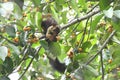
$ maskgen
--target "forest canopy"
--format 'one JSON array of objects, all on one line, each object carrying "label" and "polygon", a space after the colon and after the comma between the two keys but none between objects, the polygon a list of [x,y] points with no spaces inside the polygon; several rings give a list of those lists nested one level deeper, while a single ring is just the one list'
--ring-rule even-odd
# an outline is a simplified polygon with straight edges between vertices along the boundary
[{"label": "forest canopy", "polygon": [[120,78],[120,20],[120,0],[0,0],[0,80],[58,80],[119,80]]}]

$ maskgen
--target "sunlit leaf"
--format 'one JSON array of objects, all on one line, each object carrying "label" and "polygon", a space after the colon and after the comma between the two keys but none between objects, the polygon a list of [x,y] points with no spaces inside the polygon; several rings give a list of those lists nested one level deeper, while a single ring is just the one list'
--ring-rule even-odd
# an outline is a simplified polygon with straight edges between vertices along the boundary
[{"label": "sunlit leaf", "polygon": [[95,76],[98,76],[99,72],[98,74],[98,71],[91,66],[85,66],[88,70],[92,72]]},{"label": "sunlit leaf", "polygon": [[112,13],[117,17],[120,18],[120,10],[116,10]]},{"label": "sunlit leaf", "polygon": [[54,7],[52,6],[50,6],[50,8],[52,12],[53,15],[58,23],[59,23],[59,20],[58,15]]},{"label": "sunlit leaf", "polygon": [[48,50],[48,43],[46,41],[42,40],[41,39],[40,43],[42,47],[46,50]]},{"label": "sunlit leaf", "polygon": [[36,25],[40,31],[42,31],[41,27],[42,15],[40,12],[37,12],[35,15],[35,21]]},{"label": "sunlit leaf", "polygon": [[104,13],[106,17],[111,18],[112,18],[113,14],[113,8],[112,7],[107,10],[104,10],[103,13]]},{"label": "sunlit leaf", "polygon": [[14,0],[17,5],[22,9],[24,2],[24,0]]},{"label": "sunlit leaf", "polygon": [[80,68],[76,69],[72,74],[71,72],[71,77],[72,75],[75,79],[79,80],[77,79],[82,80],[83,80],[83,75],[82,68]]},{"label": "sunlit leaf", "polygon": [[120,26],[120,19],[115,16],[113,16],[112,19],[112,24],[115,30],[120,31],[120,28],[119,30]]},{"label": "sunlit leaf", "polygon": [[13,14],[15,17],[15,19],[21,19],[22,17],[22,11],[18,5],[14,3],[14,14]]},{"label": "sunlit leaf", "polygon": [[40,4],[41,0],[31,0],[35,6],[38,6]]},{"label": "sunlit leaf", "polygon": [[12,25],[8,26],[7,25],[5,29],[7,33],[10,37],[15,37],[16,36],[15,27]]},{"label": "sunlit leaf", "polygon": [[76,0],[71,0],[70,3],[71,7],[79,14],[79,10],[77,5],[75,4],[77,4]]},{"label": "sunlit leaf", "polygon": [[101,10],[104,10],[109,7],[110,1],[111,0],[100,0],[99,5]]},{"label": "sunlit leaf", "polygon": [[88,42],[83,43],[82,48],[83,50],[90,49],[91,45],[92,46],[91,42],[87,41]]},{"label": "sunlit leaf", "polygon": [[79,0],[80,7],[81,6],[82,6],[84,11],[85,10],[87,9],[86,3],[86,0]]},{"label": "sunlit leaf", "polygon": [[0,46],[0,58],[4,61],[8,53],[8,51],[7,47],[3,46]]},{"label": "sunlit leaf", "polygon": [[95,30],[98,23],[103,16],[104,15],[100,15],[98,16],[92,21],[91,28],[91,32],[92,34]]},{"label": "sunlit leaf", "polygon": [[20,53],[20,51],[18,47],[12,44],[7,44],[11,47],[9,48],[12,48],[15,54],[19,55]]},{"label": "sunlit leaf", "polygon": [[[98,72],[92,67],[87,65],[85,65],[82,70],[83,72],[84,79],[87,80],[91,79],[96,76],[98,76]],[[89,77],[88,78],[88,76],[89,76]]]},{"label": "sunlit leaf", "polygon": [[2,3],[0,9],[0,14],[4,17],[9,18],[12,13],[13,9],[14,9],[13,4],[12,2],[5,2],[7,3]]},{"label": "sunlit leaf", "polygon": [[[5,18],[4,17],[0,15],[0,20],[2,23],[6,23]],[[1,9],[0,11],[1,13]]]},{"label": "sunlit leaf", "polygon": [[84,60],[87,55],[86,53],[79,53],[81,54],[77,54],[75,57],[76,60],[80,60],[81,59],[82,60],[83,58]]},{"label": "sunlit leaf", "polygon": [[0,57],[0,66],[3,62],[3,61]]},{"label": "sunlit leaf", "polygon": [[55,56],[57,56],[61,54],[61,48],[59,44],[60,43],[55,42],[51,42],[49,45],[49,49],[51,53]]},{"label": "sunlit leaf", "polygon": [[67,75],[63,74],[60,80],[66,80],[66,76]]}]

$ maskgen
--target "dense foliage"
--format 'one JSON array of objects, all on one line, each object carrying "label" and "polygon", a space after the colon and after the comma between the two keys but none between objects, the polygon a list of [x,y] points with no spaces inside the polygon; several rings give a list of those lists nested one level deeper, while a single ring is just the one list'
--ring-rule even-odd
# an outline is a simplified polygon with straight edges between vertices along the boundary
[{"label": "dense foliage", "polygon": [[[120,80],[120,0],[2,0],[0,4],[0,80],[13,80],[12,77],[15,80],[72,80]],[[50,13],[57,22],[60,26],[60,31],[57,42],[52,42],[48,45],[43,34],[43,30],[41,27],[42,15]],[[64,73],[60,73],[54,69],[52,67],[49,62],[48,56],[53,58],[57,57],[61,62],[65,63],[67,67]]]}]

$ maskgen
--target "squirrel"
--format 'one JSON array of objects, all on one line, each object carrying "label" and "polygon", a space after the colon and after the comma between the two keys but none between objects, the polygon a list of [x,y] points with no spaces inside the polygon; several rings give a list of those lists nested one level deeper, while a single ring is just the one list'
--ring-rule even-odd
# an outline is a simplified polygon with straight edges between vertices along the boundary
[{"label": "squirrel", "polygon": [[[42,15],[42,19],[43,19],[41,23],[41,26],[44,32],[46,39],[46,40],[48,43],[52,42],[56,42],[57,40],[57,38],[56,38],[58,35],[60,31],[59,26],[55,19],[53,18],[51,14],[46,14],[48,15]],[[54,69],[62,73],[65,71],[66,67],[66,65],[65,64],[60,62],[57,57],[54,59],[52,59],[52,58],[48,56],[49,62]]]},{"label": "squirrel", "polygon": [[59,32],[60,32],[59,26],[55,19],[49,14],[45,15],[43,15],[42,18],[43,19],[41,23],[41,26],[43,30],[47,40],[53,42],[51,41],[56,42],[57,40],[57,38],[55,37],[57,37]]}]

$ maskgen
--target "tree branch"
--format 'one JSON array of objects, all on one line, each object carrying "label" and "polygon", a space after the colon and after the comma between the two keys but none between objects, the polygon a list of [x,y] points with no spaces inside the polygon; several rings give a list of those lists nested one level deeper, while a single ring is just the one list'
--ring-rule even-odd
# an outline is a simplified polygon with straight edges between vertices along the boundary
[{"label": "tree branch", "polygon": [[41,48],[41,46],[40,46],[35,53],[35,54],[32,58],[27,67],[23,73],[19,78],[18,80],[20,80],[22,78],[29,68],[35,57],[39,52]]},{"label": "tree branch", "polygon": [[105,47],[106,45],[113,36],[114,35],[116,31],[114,30],[109,36],[103,44],[99,51],[85,64],[87,65],[91,63],[89,62],[91,62],[95,59],[98,54],[102,52],[102,51]]},{"label": "tree branch", "polygon": [[101,63],[102,73],[102,80],[104,80],[104,67],[103,64],[104,66],[103,61],[103,56],[101,51],[100,56]]},{"label": "tree branch", "polygon": [[80,21],[87,19],[96,14],[100,12],[100,10],[97,10],[93,11],[89,13],[82,17],[78,18],[77,18],[73,20],[69,23],[64,25],[61,29],[61,30],[65,29],[74,24],[78,22],[82,22]]}]

